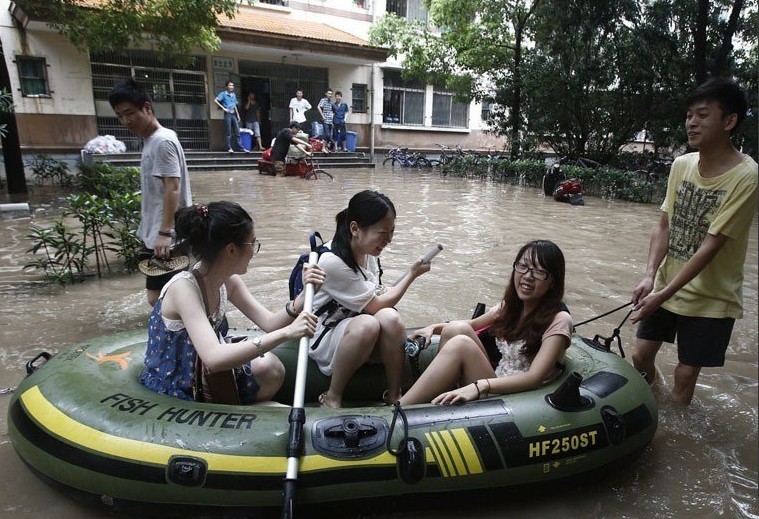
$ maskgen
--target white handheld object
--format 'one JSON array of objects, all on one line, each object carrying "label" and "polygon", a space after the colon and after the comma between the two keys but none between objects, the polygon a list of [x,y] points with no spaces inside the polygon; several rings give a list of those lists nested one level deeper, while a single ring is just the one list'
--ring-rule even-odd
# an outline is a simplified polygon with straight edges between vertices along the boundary
[{"label": "white handheld object", "polygon": [[419,258],[421,263],[428,263],[438,254],[443,250],[443,246],[439,243],[432,246],[423,257]]},{"label": "white handheld object", "polygon": [[[438,254],[443,250],[443,246],[440,243],[432,245],[429,250],[418,260],[422,263],[428,263]],[[410,270],[404,273],[400,278],[394,282],[392,286],[395,286],[409,274]]]}]

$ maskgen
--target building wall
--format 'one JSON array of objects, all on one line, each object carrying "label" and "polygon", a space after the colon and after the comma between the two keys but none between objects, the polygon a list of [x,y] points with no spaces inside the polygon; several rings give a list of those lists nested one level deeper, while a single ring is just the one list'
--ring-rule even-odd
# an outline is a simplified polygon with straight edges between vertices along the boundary
[{"label": "building wall", "polygon": [[[0,4],[0,35],[6,64],[9,72],[21,145],[23,150],[63,150],[71,148],[80,149],[85,142],[97,135],[90,69],[87,55],[80,52],[64,38],[40,23],[31,22],[25,30],[19,30],[13,23],[8,8],[10,2],[3,0]],[[20,81],[15,59],[18,54],[46,58],[48,82],[51,93],[50,97],[22,97]]]},{"label": "building wall", "polygon": [[[80,52],[64,38],[39,22],[30,22],[25,31],[15,26],[8,11],[9,1],[0,0],[0,35],[11,79],[22,150],[35,153],[47,151],[79,151],[87,141],[98,135],[91,69],[88,54]],[[239,60],[292,63],[310,67],[327,68],[329,88],[343,92],[343,100],[351,107],[353,103],[351,88],[354,83],[367,85],[367,114],[348,113],[348,131],[356,131],[358,147],[367,148],[373,144],[378,147],[408,146],[434,148],[435,143],[459,144],[463,147],[484,148],[495,140],[482,133],[479,104],[471,103],[469,113],[469,129],[435,128],[431,126],[431,95],[427,102],[425,127],[408,129],[382,124],[383,94],[383,76],[381,67],[386,65],[335,56],[300,53],[291,49],[274,49],[223,42],[220,51],[207,56],[208,110],[211,150],[224,149],[223,113],[211,102],[217,91],[218,77],[239,74]],[[290,0],[289,8],[262,4],[242,8],[257,10],[264,16],[274,14],[326,24],[367,40],[373,17],[384,16],[386,0],[365,0],[364,8],[352,0]],[[19,54],[46,58],[50,97],[22,97],[17,66],[12,60]],[[227,71],[215,70],[213,57],[231,58],[231,69]],[[309,100],[315,107],[318,97]]]}]

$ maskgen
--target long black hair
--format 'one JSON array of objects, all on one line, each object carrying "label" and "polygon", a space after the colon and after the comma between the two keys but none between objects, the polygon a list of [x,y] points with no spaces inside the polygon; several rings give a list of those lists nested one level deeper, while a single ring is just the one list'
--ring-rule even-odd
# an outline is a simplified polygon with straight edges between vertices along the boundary
[{"label": "long black hair", "polygon": [[345,262],[354,272],[358,272],[358,265],[351,249],[352,235],[350,229],[350,222],[355,221],[360,228],[365,228],[375,224],[383,219],[390,211],[395,218],[396,214],[395,207],[388,197],[376,191],[364,190],[354,195],[349,202],[348,207],[336,215],[336,230],[332,240],[331,251]]},{"label": "long black hair", "polygon": [[253,231],[253,221],[249,214],[237,203],[225,201],[212,202],[207,205],[198,204],[179,209],[175,215],[175,232],[181,248],[185,250],[189,248],[193,256],[207,264],[212,264],[223,248],[230,243],[240,245],[249,239]]},{"label": "long black hair", "polygon": [[510,341],[525,340],[522,352],[529,357],[534,357],[540,347],[543,335],[557,314],[562,308],[561,304],[564,295],[565,279],[565,261],[563,253],[556,244],[548,240],[535,240],[524,245],[518,253],[515,262],[519,262],[524,256],[528,256],[534,265],[541,265],[549,274],[550,287],[535,309],[522,319],[521,315],[525,304],[519,299],[514,281],[515,273],[513,269],[503,298],[504,304],[496,317],[490,333],[495,337]]}]

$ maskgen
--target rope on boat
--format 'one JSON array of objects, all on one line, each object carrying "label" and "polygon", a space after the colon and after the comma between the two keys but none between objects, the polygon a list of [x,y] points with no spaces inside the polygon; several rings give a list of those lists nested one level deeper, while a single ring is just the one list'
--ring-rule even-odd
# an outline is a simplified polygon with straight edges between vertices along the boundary
[{"label": "rope on boat", "polygon": [[[575,328],[606,316],[618,311],[632,304],[632,301],[625,304],[607,312],[594,317],[574,325],[574,329]],[[620,327],[622,326],[633,310],[631,310],[627,315],[620,325]]]},{"label": "rope on boat", "polygon": [[[595,335],[593,341],[600,344],[599,339],[603,339],[603,346],[607,351],[611,351],[611,344],[615,339],[622,358],[625,358],[625,354],[622,348],[620,333],[621,328],[634,310],[632,308],[625,316],[621,322],[613,331],[612,335],[609,337],[604,337],[600,335]],[[573,329],[593,321],[611,314],[624,308],[632,304],[632,301],[610,311],[574,325]]]},{"label": "rope on boat", "polygon": [[[393,416],[387,438],[386,447],[388,452],[394,456],[398,457],[403,453],[406,448],[408,440],[408,421],[400,402],[393,403],[394,410],[393,411]],[[398,416],[400,416],[403,423],[403,439],[397,449],[394,449],[391,445],[392,438]]]}]

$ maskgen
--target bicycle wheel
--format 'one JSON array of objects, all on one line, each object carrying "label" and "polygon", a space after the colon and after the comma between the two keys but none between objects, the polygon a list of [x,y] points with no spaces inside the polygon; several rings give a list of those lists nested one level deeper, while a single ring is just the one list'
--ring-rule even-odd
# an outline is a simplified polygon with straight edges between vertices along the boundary
[{"label": "bicycle wheel", "polygon": [[305,178],[307,180],[328,180],[333,181],[334,179],[332,175],[323,169],[317,168],[308,173]]},{"label": "bicycle wheel", "polygon": [[416,166],[418,167],[431,168],[432,164],[430,160],[425,157],[418,157],[417,159]]},{"label": "bicycle wheel", "polygon": [[395,158],[391,156],[386,158],[385,158],[382,163],[382,165],[387,165],[389,162],[394,164]]}]

